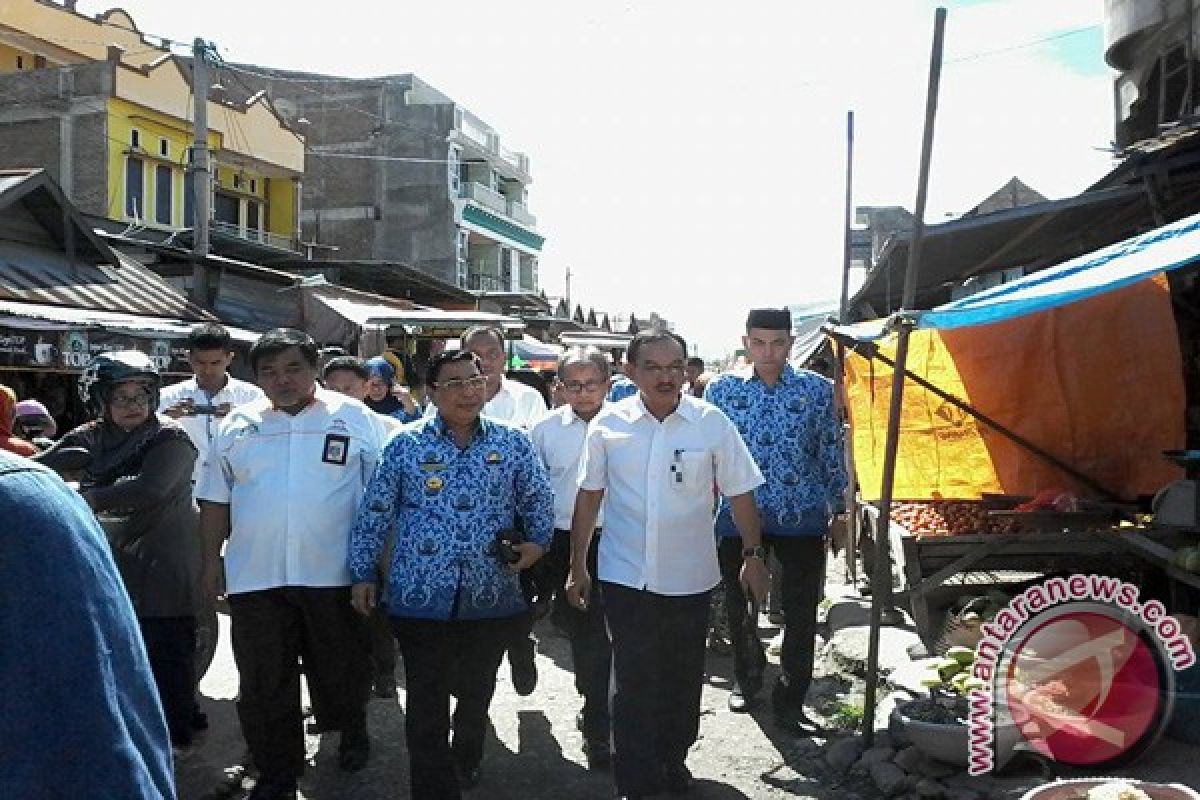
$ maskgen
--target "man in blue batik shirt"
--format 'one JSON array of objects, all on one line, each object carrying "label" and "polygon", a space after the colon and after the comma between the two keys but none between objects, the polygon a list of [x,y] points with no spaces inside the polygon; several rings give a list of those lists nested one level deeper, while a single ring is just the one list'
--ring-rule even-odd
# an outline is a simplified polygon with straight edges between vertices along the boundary
[{"label": "man in blue batik shirt", "polygon": [[[771,695],[776,723],[800,733],[812,730],[802,708],[812,676],[817,607],[824,581],[822,566],[826,534],[832,514],[843,511],[846,480],[840,421],[835,411],[832,383],[814,372],[794,369],[787,361],[794,341],[789,310],[761,309],[750,312],[743,342],[752,365],[719,376],[706,389],[705,398],[726,413],[736,425],[767,481],[755,491],[766,547],[773,550],[782,567],[782,607],[786,625],[781,658],[782,674]],[[716,526],[720,538],[719,555],[730,615],[730,630],[735,652],[735,686],[728,702],[731,711],[746,712],[762,685],[765,653],[744,610],[746,601],[737,577],[743,550],[726,501],[722,498]]]},{"label": "man in blue batik shirt", "polygon": [[[428,382],[437,413],[402,428],[386,446],[352,527],[350,560],[355,608],[365,615],[376,604],[375,564],[394,525],[395,543],[389,576],[390,596],[387,610],[404,660],[408,694],[406,724],[413,797],[455,798],[478,781],[489,707],[503,653],[528,609],[517,574],[535,563],[550,545],[553,527],[553,496],[549,479],[527,436],[519,428],[479,415],[485,401],[485,379],[476,356],[466,350],[440,354],[429,366]],[[512,536],[519,516],[525,541],[505,546],[497,543]],[[457,700],[450,743],[449,699],[452,687]],[[508,548],[514,561],[505,563]]]}]

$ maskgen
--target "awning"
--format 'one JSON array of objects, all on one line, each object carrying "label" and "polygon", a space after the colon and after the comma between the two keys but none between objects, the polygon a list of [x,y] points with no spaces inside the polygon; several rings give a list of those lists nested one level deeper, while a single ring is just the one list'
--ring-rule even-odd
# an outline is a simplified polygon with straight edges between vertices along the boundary
[{"label": "awning", "polygon": [[632,336],[601,331],[597,332],[579,331],[581,332],[564,332],[560,334],[559,339],[560,343],[567,347],[580,346],[592,346],[602,349],[623,349],[627,348]]},{"label": "awning", "polygon": [[[186,337],[198,322],[158,317],[146,317],[101,310],[47,305],[0,300],[0,325],[31,330],[62,330],[74,327],[100,327],[113,331],[134,335],[145,335],[172,338]],[[255,342],[261,334],[240,328],[225,326],[236,341]]]},{"label": "awning", "polygon": [[[920,329],[953,329],[999,322],[1061,306],[1136,283],[1157,273],[1186,267],[1200,260],[1200,213],[1014,281],[926,311],[902,312]],[[878,340],[892,327],[896,319],[894,315],[888,318],[838,327],[834,331],[861,340]]]},{"label": "awning", "polygon": [[[169,374],[189,374],[185,338],[197,323],[190,321],[158,317],[143,317],[108,311],[44,305],[0,300],[0,367],[73,372],[83,368],[97,353],[115,350],[141,350],[151,357],[162,372]],[[226,328],[234,338],[242,342],[254,342],[260,334],[237,328]]]},{"label": "awning", "polygon": [[400,327],[406,332],[429,336],[436,336],[448,333],[455,335],[475,325],[494,325],[508,334],[524,330],[524,323],[515,317],[483,311],[445,311],[441,308],[415,308],[410,311],[399,311],[393,308],[376,307],[369,310],[364,320],[366,324]]},{"label": "awning", "polygon": [[537,369],[556,369],[559,356],[563,351],[563,347],[542,342],[526,334],[521,339],[512,341],[510,345],[512,354],[531,367]]},{"label": "awning", "polygon": [[411,313],[412,310],[400,305],[393,305],[361,299],[354,299],[344,296],[335,296],[311,291],[312,298],[332,310],[340,316],[360,326],[365,326],[369,324],[385,324],[375,321],[379,318]]}]

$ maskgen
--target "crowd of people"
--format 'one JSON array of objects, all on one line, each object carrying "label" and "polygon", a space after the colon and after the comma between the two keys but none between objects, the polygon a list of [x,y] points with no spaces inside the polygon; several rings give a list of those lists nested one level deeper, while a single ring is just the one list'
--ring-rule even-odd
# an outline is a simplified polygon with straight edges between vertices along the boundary
[{"label": "crowd of people", "polygon": [[[0,677],[52,689],[31,693],[0,728],[0,753],[24,767],[0,774],[0,796],[66,796],[95,777],[95,762],[77,758],[102,751],[106,797],[173,797],[170,747],[184,751],[207,722],[198,705],[194,660],[199,610],[220,598],[227,600],[239,687],[237,714],[256,776],[250,799],[294,798],[305,765],[300,683],[304,679],[319,730],[340,733],[337,764],[345,771],[361,770],[371,758],[365,708],[371,695],[396,698],[397,648],[404,668],[406,733],[412,798],[453,798],[484,781],[484,741],[499,669],[507,658],[515,692],[531,696],[538,686],[534,624],[545,613],[568,635],[581,707],[578,719],[589,769],[612,771],[616,796],[630,798],[689,791],[688,751],[696,740],[714,593],[723,598],[736,665],[730,711],[749,711],[763,688],[765,657],[757,632],[757,610],[769,594],[768,553],[783,567],[777,587],[786,624],[779,677],[770,694],[776,724],[797,734],[816,730],[805,712],[828,525],[842,507],[846,478],[831,382],[790,364],[791,320],[787,310],[751,311],[744,336],[748,366],[713,377],[675,332],[643,331],[629,342],[622,374],[596,349],[567,349],[545,393],[507,375],[505,335],[490,326],[467,329],[457,348],[437,353],[419,379],[390,353],[368,359],[326,353],[304,332],[280,328],[264,334],[248,351],[253,384],[231,377],[232,341],[219,324],[200,325],[187,340],[193,378],[166,387],[150,358],[135,351],[102,354],[84,369],[78,388],[94,419],[58,437],[46,408],[0,389],[0,451],[0,497],[23,524],[0,535],[0,626],[23,650],[0,649]],[[31,601],[22,591],[45,596],[51,625],[10,611]],[[47,747],[38,732],[53,729],[55,746]],[[87,703],[64,724],[61,710]],[[70,491],[46,467],[74,481]]]}]

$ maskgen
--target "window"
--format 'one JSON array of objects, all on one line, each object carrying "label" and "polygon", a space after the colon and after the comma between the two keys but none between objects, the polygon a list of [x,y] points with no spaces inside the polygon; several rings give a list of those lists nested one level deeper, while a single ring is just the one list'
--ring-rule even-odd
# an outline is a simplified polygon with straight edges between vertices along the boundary
[{"label": "window", "polygon": [[246,205],[247,215],[246,227],[248,238],[255,239],[260,239],[260,230],[261,204],[253,201],[248,201]]},{"label": "window", "polygon": [[460,162],[460,152],[458,147],[450,147],[448,152],[447,163],[447,173],[449,182],[449,186],[451,195],[457,197],[460,193],[463,180],[463,166]]},{"label": "window", "polygon": [[240,225],[240,203],[238,197],[218,191],[215,197],[213,207],[215,220],[235,227]]},{"label": "window", "polygon": [[144,197],[145,193],[144,180],[144,164],[141,159],[130,157],[126,159],[125,178],[125,217],[142,220],[144,213]]},{"label": "window", "polygon": [[159,155],[165,158],[170,158],[170,143],[168,139],[164,138],[159,138]]},{"label": "window", "polygon": [[234,189],[240,189],[242,186],[242,176],[236,172],[232,177],[232,185]]},{"label": "window", "polygon": [[173,213],[173,170],[167,165],[157,165],[155,169],[155,222],[162,225],[171,225]]},{"label": "window", "polygon": [[195,203],[194,197],[195,189],[194,173],[190,170],[185,172],[183,184],[183,225],[186,227],[194,227]]},{"label": "window", "polygon": [[141,147],[140,138],[140,132],[136,129],[132,129],[130,133],[130,141],[131,147],[135,149]]},{"label": "window", "polygon": [[507,248],[500,249],[501,269],[500,279],[502,291],[515,291],[517,287],[514,284],[514,272],[513,264],[516,256],[516,252]]},{"label": "window", "polygon": [[16,69],[21,71],[24,67],[24,61],[23,56],[17,54],[16,59]]},{"label": "window", "polygon": [[249,181],[249,191],[252,195],[257,193],[257,183],[256,179],[251,178]]}]

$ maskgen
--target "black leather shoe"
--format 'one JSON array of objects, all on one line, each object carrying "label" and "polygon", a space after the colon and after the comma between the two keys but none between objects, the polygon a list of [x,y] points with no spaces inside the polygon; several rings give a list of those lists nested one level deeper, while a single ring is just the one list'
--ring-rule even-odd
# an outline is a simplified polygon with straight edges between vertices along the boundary
[{"label": "black leather shoe", "polygon": [[667,793],[677,795],[686,794],[691,788],[693,781],[690,771],[683,762],[678,764],[667,764],[663,766],[663,788]]},{"label": "black leather shoe", "polygon": [[370,744],[365,727],[358,730],[348,730],[343,732],[339,746],[338,763],[341,770],[350,772],[364,769],[369,759]]},{"label": "black leather shoe", "polygon": [[592,741],[584,740],[583,751],[587,760],[589,770],[597,771],[609,768],[612,762],[611,748],[606,740],[597,739]]},{"label": "black leather shoe", "polygon": [[508,655],[513,686],[518,695],[527,696],[533,693],[537,686],[538,676],[535,659],[536,643],[531,639],[527,638],[509,648]]}]

